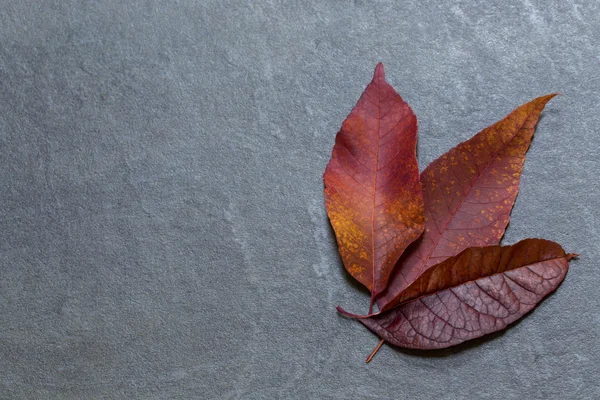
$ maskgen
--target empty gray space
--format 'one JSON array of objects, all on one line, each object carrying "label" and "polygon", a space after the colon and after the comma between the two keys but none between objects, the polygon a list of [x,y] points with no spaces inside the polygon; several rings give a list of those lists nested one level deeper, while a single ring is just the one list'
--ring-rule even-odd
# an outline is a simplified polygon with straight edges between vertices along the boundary
[{"label": "empty gray space", "polygon": [[[600,286],[599,179],[600,9],[596,1],[361,1],[5,1],[0,1],[0,399],[589,399],[600,398]],[[338,316],[334,306],[364,313],[369,297],[344,271],[324,208],[322,176],[339,127],[369,81],[377,61],[385,64],[387,79],[412,106],[419,120],[419,158],[421,169],[441,154],[536,96],[560,91],[544,112],[526,161],[520,191],[503,244],[510,244],[532,236],[558,241],[567,251],[581,254],[557,292],[509,330],[453,349],[429,353],[405,352],[385,345],[369,366],[363,362],[379,339],[357,322]]]}]

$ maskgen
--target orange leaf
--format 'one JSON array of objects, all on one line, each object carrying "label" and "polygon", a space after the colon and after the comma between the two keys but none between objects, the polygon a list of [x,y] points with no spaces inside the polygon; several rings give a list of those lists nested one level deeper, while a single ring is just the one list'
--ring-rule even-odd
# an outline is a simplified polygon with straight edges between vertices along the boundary
[{"label": "orange leaf", "polygon": [[509,221],[509,216],[518,192],[523,164],[540,114],[547,102],[556,95],[552,94],[536,99],[517,108],[502,120],[485,129],[432,162],[421,174],[425,209],[425,231],[422,238],[407,250],[399,262],[386,290],[376,300],[381,311],[390,309],[399,304],[404,290],[424,271],[469,247],[498,244]]},{"label": "orange leaf", "polygon": [[420,349],[435,349],[447,347],[503,329],[531,310],[548,294],[557,288],[564,278],[568,270],[568,261],[575,255],[566,254],[560,245],[550,241],[539,239],[526,239],[512,246],[494,246],[469,248],[426,271],[399,296],[400,305],[392,310],[370,318],[359,320],[386,341],[397,346]]},{"label": "orange leaf", "polygon": [[330,161],[324,174],[326,208],[336,235],[341,257],[348,272],[371,291],[371,309],[374,297],[386,287],[391,272],[395,264],[408,245],[420,236],[423,231],[423,201],[416,156],[417,119],[410,107],[385,80],[383,65],[378,63],[372,81],[367,87],[338,132]]}]

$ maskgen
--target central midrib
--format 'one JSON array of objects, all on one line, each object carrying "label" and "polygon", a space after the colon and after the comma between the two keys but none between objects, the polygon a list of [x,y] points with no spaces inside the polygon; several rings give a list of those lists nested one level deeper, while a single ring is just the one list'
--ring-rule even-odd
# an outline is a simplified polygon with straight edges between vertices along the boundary
[{"label": "central midrib", "polygon": [[376,271],[375,264],[376,257],[375,256],[375,216],[376,204],[377,182],[377,178],[379,166],[379,156],[380,128],[381,124],[380,117],[381,104],[380,83],[380,78],[378,75],[376,83],[377,89],[377,97],[378,101],[377,112],[377,143],[375,155],[376,167],[374,173],[374,179],[372,203],[372,222],[371,220],[372,232],[371,238],[372,246],[372,284],[373,288],[371,293],[371,297],[369,309],[369,313],[371,315],[374,298],[376,294],[376,286],[375,275]]}]

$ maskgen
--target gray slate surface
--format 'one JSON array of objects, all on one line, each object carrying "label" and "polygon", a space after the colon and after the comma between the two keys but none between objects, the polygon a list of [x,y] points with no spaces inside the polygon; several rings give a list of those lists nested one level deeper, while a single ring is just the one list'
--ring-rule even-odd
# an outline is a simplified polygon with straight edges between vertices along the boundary
[{"label": "gray slate surface", "polygon": [[[599,187],[600,8],[594,0],[544,2],[540,0],[476,2],[306,1],[2,1],[0,7],[0,399],[349,399],[589,399],[600,398]],[[562,92],[545,110],[523,172],[522,188],[504,244],[528,237],[546,237],[581,255],[562,286],[535,311],[506,332],[451,350],[425,354],[384,347],[369,366],[363,360],[379,340],[362,326],[335,313],[336,304],[361,313],[369,296],[344,273],[323,207],[322,176],[338,128],[368,82],[377,61],[385,63],[388,80],[413,107],[420,121],[419,159],[421,167],[524,102],[548,92]]]}]

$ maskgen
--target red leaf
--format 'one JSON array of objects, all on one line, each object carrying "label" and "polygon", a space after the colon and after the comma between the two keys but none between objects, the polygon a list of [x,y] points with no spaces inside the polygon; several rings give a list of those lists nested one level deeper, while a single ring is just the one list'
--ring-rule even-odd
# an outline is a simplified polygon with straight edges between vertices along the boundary
[{"label": "red leaf", "polygon": [[531,310],[548,294],[556,289],[567,273],[569,260],[574,256],[566,254],[559,244],[541,239],[526,239],[512,246],[494,246],[469,248],[428,270],[406,289],[398,299],[403,303],[396,308],[385,313],[360,321],[384,340],[396,346],[419,349],[437,349],[452,346],[503,329]]},{"label": "red leaf", "polygon": [[324,174],[326,208],[335,233],[343,262],[348,272],[372,292],[371,302],[387,285],[390,274],[395,264],[408,245],[420,236],[423,230],[423,202],[416,156],[417,120],[412,110],[385,80],[383,66],[380,62],[376,68],[372,82],[367,87],[338,132],[330,161]]},{"label": "red leaf", "polygon": [[482,246],[499,243],[509,221],[509,216],[517,195],[525,154],[530,144],[538,118],[546,103],[556,95],[552,94],[536,99],[519,107],[502,120],[483,130],[467,141],[463,142],[434,161],[422,172],[421,177],[425,207],[425,231],[422,238],[407,250],[390,279],[388,287],[376,300],[381,311],[390,309],[399,304],[403,290],[422,273],[431,267],[471,246]]}]

